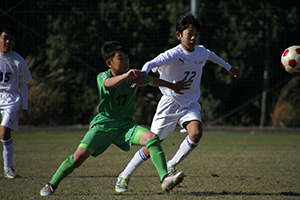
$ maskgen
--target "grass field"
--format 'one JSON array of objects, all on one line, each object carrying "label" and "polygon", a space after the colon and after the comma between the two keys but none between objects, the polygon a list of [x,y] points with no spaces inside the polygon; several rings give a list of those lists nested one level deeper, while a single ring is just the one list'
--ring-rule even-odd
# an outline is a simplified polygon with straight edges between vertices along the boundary
[{"label": "grass field", "polygon": [[[179,170],[185,171],[186,176],[184,181],[169,194],[161,192],[158,175],[150,160],[137,170],[129,185],[129,192],[125,194],[116,194],[114,188],[117,177],[139,147],[135,146],[128,152],[124,152],[114,146],[110,147],[104,154],[95,159],[90,158],[81,167],[77,169],[68,177],[62,181],[54,196],[43,198],[39,196],[40,189],[44,186],[64,159],[74,152],[85,131],[84,129],[27,129],[13,134],[15,149],[14,166],[21,177],[13,180],[8,180],[0,176],[0,199],[6,200],[11,199],[94,199],[148,200],[163,199],[163,200],[186,199],[190,200],[197,199],[255,199],[259,200],[288,199],[300,199],[300,130],[276,132],[271,130],[257,132],[251,131],[227,130],[226,132],[210,130],[204,135],[200,144],[187,159],[178,166]],[[168,137],[164,142],[163,147],[168,160],[172,157],[186,134],[176,134]],[[0,160],[2,165],[2,156]]]}]

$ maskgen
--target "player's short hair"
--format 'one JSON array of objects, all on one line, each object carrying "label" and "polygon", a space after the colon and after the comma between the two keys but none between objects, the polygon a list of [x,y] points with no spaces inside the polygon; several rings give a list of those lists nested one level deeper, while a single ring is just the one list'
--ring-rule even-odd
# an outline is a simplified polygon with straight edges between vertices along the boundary
[{"label": "player's short hair", "polygon": [[189,25],[193,25],[199,32],[200,30],[200,23],[196,17],[192,14],[190,13],[186,13],[186,14],[179,17],[176,22],[176,31],[180,32],[182,34],[183,31],[189,27]]},{"label": "player's short hair", "polygon": [[0,35],[4,32],[8,34],[13,35],[15,38],[15,32],[14,28],[9,25],[3,25],[2,27],[1,25],[0,31]]},{"label": "player's short hair", "polygon": [[116,52],[118,51],[122,51],[126,54],[128,54],[128,52],[126,48],[121,42],[115,41],[107,41],[102,45],[101,50],[101,52],[103,57],[105,61],[113,58]]}]

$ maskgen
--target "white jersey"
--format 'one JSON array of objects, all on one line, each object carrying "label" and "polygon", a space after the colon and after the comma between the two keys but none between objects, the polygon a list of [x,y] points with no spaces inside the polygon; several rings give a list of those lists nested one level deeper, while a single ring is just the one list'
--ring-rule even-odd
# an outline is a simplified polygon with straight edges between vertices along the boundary
[{"label": "white jersey", "polygon": [[6,91],[7,92],[18,92],[20,83],[24,83],[28,82],[32,79],[27,65],[24,59],[17,53],[12,50],[10,53],[4,54],[0,53],[0,92]]},{"label": "white jersey", "polygon": [[189,52],[183,49],[180,43],[179,45],[162,53],[152,60],[148,62],[144,65],[142,70],[148,73],[151,69],[154,73],[158,71],[160,75],[160,79],[170,82],[174,83],[185,79],[190,81],[192,85],[189,90],[184,90],[184,95],[177,94],[172,90],[166,87],[160,87],[162,94],[171,97],[173,97],[176,102],[185,107],[188,107],[191,103],[199,100],[201,94],[200,87],[202,72],[204,66],[207,60],[211,61],[221,66],[227,70],[231,70],[231,66],[222,59],[216,55],[212,52],[208,50],[203,46],[199,45],[195,46],[195,50],[193,52]]},{"label": "white jersey", "polygon": [[26,63],[24,59],[17,53],[12,50],[12,51],[6,54],[2,54],[0,51],[0,106],[2,109],[6,106],[11,106],[18,107],[20,103],[21,97],[23,102],[23,109],[27,109],[28,105],[27,94],[27,82],[32,80],[30,72]]}]

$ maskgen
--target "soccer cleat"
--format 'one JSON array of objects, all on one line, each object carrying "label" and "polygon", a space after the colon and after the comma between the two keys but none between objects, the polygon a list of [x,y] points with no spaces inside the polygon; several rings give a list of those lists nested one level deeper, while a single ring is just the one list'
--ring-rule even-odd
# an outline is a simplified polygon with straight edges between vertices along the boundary
[{"label": "soccer cleat", "polygon": [[41,192],[40,190],[40,195],[43,196],[48,196],[53,195],[56,189],[57,188],[49,183],[47,183],[44,188],[42,188]]},{"label": "soccer cleat", "polygon": [[14,172],[13,168],[8,168],[10,169],[6,169],[5,168],[4,173],[5,178],[12,179],[16,178],[17,177],[19,176]]},{"label": "soccer cleat", "polygon": [[177,172],[177,168],[172,166],[167,166],[167,171],[169,175],[173,174]]},{"label": "soccer cleat", "polygon": [[184,173],[180,171],[181,172],[176,172],[172,174],[169,174],[163,181],[161,185],[163,191],[168,192],[174,188],[176,186],[182,182],[184,178]]},{"label": "soccer cleat", "polygon": [[117,180],[116,186],[115,187],[115,191],[119,193],[127,192],[128,190],[128,184],[130,179],[124,178],[120,176],[119,176]]}]

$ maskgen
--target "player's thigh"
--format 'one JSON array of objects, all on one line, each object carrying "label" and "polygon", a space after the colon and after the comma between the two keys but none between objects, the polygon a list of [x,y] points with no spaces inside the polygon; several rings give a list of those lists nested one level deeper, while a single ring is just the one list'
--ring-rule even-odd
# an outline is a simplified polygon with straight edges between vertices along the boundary
[{"label": "player's thigh", "polygon": [[134,145],[145,145],[148,140],[156,136],[155,134],[149,131],[150,130],[146,128],[141,126],[136,126],[133,130],[133,134],[131,134],[130,143]]},{"label": "player's thigh", "polygon": [[181,111],[182,107],[173,100],[169,98],[165,98],[161,100],[161,101],[154,116],[151,126],[150,131],[158,135],[160,138],[162,140],[169,135],[173,134],[174,131],[179,120],[183,113]]},{"label": "player's thigh", "polygon": [[191,107],[186,108],[185,107],[183,111],[182,109],[182,115],[179,119],[179,124],[182,128],[186,128],[187,123],[189,123],[193,121],[197,121],[201,123],[202,125],[202,121],[200,111],[201,108],[199,103],[195,103],[190,106]]},{"label": "player's thigh", "polygon": [[97,125],[92,128],[89,129],[80,143],[79,146],[80,147],[87,149],[92,155],[94,157],[95,157],[101,154],[111,145],[114,138],[114,133],[111,131],[106,130],[104,131],[102,127]]}]

